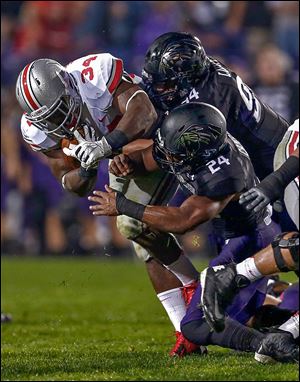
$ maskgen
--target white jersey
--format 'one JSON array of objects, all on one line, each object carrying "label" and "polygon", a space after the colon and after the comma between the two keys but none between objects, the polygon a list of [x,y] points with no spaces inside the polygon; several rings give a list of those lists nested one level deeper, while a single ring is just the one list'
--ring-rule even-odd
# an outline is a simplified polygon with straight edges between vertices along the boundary
[{"label": "white jersey", "polygon": [[[286,158],[288,158],[299,146],[299,119],[296,119],[294,123],[288,128],[288,132],[290,132],[289,140],[287,145],[286,146]],[[299,189],[299,176],[294,180],[297,184],[297,185]]]},{"label": "white jersey", "polygon": [[[288,129],[279,145],[276,150],[274,158],[274,170],[277,170],[291,155],[297,148],[299,144],[299,119],[297,119]],[[284,200],[286,208],[291,218],[299,230],[299,175],[286,187],[284,194]]]},{"label": "white jersey", "polygon": [[296,119],[292,125],[288,128],[288,131],[292,131],[293,133],[293,147],[291,147],[291,151],[292,150],[290,153],[293,151],[298,147],[299,143],[299,119]]},{"label": "white jersey", "polygon": [[[66,70],[72,75],[76,82],[83,103],[87,109],[93,121],[92,125],[98,127],[97,136],[103,136],[114,130],[121,118],[112,107],[113,95],[117,87],[122,79],[128,82],[134,83],[138,83],[142,80],[136,76],[129,76],[124,70],[122,60],[113,56],[108,53],[103,53],[86,56],[73,61],[66,66]],[[21,120],[21,129],[24,140],[29,144],[33,150],[45,152],[60,147],[60,139],[50,137],[26,119],[24,114]]]}]

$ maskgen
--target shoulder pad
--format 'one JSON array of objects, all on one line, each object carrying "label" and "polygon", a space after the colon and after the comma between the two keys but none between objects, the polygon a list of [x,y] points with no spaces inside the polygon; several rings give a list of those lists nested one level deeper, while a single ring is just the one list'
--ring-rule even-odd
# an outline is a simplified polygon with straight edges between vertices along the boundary
[{"label": "shoulder pad", "polygon": [[45,152],[57,148],[59,144],[46,135],[43,131],[38,128],[32,123],[26,119],[24,114],[21,119],[21,130],[24,141],[29,144],[32,150],[36,151]]}]

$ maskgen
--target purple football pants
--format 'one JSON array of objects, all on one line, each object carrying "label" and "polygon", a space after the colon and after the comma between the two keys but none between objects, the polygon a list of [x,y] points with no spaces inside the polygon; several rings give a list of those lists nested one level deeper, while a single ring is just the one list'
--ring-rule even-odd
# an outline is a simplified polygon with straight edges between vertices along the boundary
[{"label": "purple football pants", "polygon": [[[281,232],[279,226],[274,221],[268,225],[262,223],[253,231],[246,235],[240,236],[226,241],[220,253],[217,257],[210,261],[210,266],[223,265],[233,262],[238,263],[251,256],[271,243],[275,236]],[[268,279],[265,277],[247,286],[240,291],[226,310],[229,316],[243,324],[245,324],[255,312],[263,303],[265,298],[267,287],[267,283]],[[199,285],[196,290],[185,315],[181,322],[182,325],[195,320],[201,320],[203,317],[202,309],[197,307],[200,301],[201,291],[201,285]]]}]

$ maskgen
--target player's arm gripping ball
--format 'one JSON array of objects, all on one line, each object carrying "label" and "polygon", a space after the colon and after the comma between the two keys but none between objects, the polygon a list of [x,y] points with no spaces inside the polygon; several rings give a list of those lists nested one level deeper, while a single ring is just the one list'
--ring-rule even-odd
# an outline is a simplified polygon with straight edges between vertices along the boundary
[{"label": "player's arm gripping ball", "polygon": [[65,148],[72,149],[74,146],[78,144],[78,142],[76,138],[74,138],[70,140],[66,138],[63,138],[61,142],[61,146],[63,154],[63,156],[66,166],[70,168],[71,169],[75,169],[80,167],[80,161],[77,159],[71,156],[67,156],[64,152],[63,149]]},{"label": "player's arm gripping ball", "polygon": [[64,148],[63,151],[65,155],[75,158],[80,161],[82,167],[86,169],[97,168],[100,160],[110,156],[112,153],[112,149],[104,137],[99,140],[91,141],[87,140],[77,131],[75,131],[74,134],[77,139],[78,144],[73,146],[69,148]]}]

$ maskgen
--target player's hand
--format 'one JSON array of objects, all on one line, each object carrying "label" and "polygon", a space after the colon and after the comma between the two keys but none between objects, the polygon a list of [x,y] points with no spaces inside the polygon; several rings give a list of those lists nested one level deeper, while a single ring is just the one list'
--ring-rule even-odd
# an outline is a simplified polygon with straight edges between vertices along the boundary
[{"label": "player's hand", "polygon": [[133,173],[134,169],[133,163],[131,159],[125,154],[121,154],[114,157],[110,164],[109,170],[113,175],[118,176],[127,176]]},{"label": "player's hand", "polygon": [[82,126],[82,128],[84,132],[84,137],[86,141],[93,142],[97,140],[96,133],[94,128],[86,124]]},{"label": "player's hand", "polygon": [[269,204],[271,200],[270,199],[263,190],[258,187],[254,187],[249,190],[241,195],[239,201],[239,203],[246,207],[247,210],[254,210],[254,212],[258,212],[264,208]]},{"label": "player's hand", "polygon": [[105,188],[107,192],[97,191],[93,191],[94,196],[90,196],[89,195],[88,200],[96,203],[96,204],[89,207],[93,214],[93,215],[98,216],[104,215],[105,216],[115,216],[119,215],[119,214],[116,207],[116,192],[112,189],[109,186],[105,185]]},{"label": "player's hand", "polygon": [[66,148],[68,147],[63,148],[63,152],[68,156],[72,156],[81,162],[81,167],[88,169],[97,167],[100,160],[112,154],[111,146],[108,143],[104,137],[97,141],[91,142],[82,137],[78,131],[74,131],[74,135],[78,141],[78,144],[73,146],[72,148]]}]

